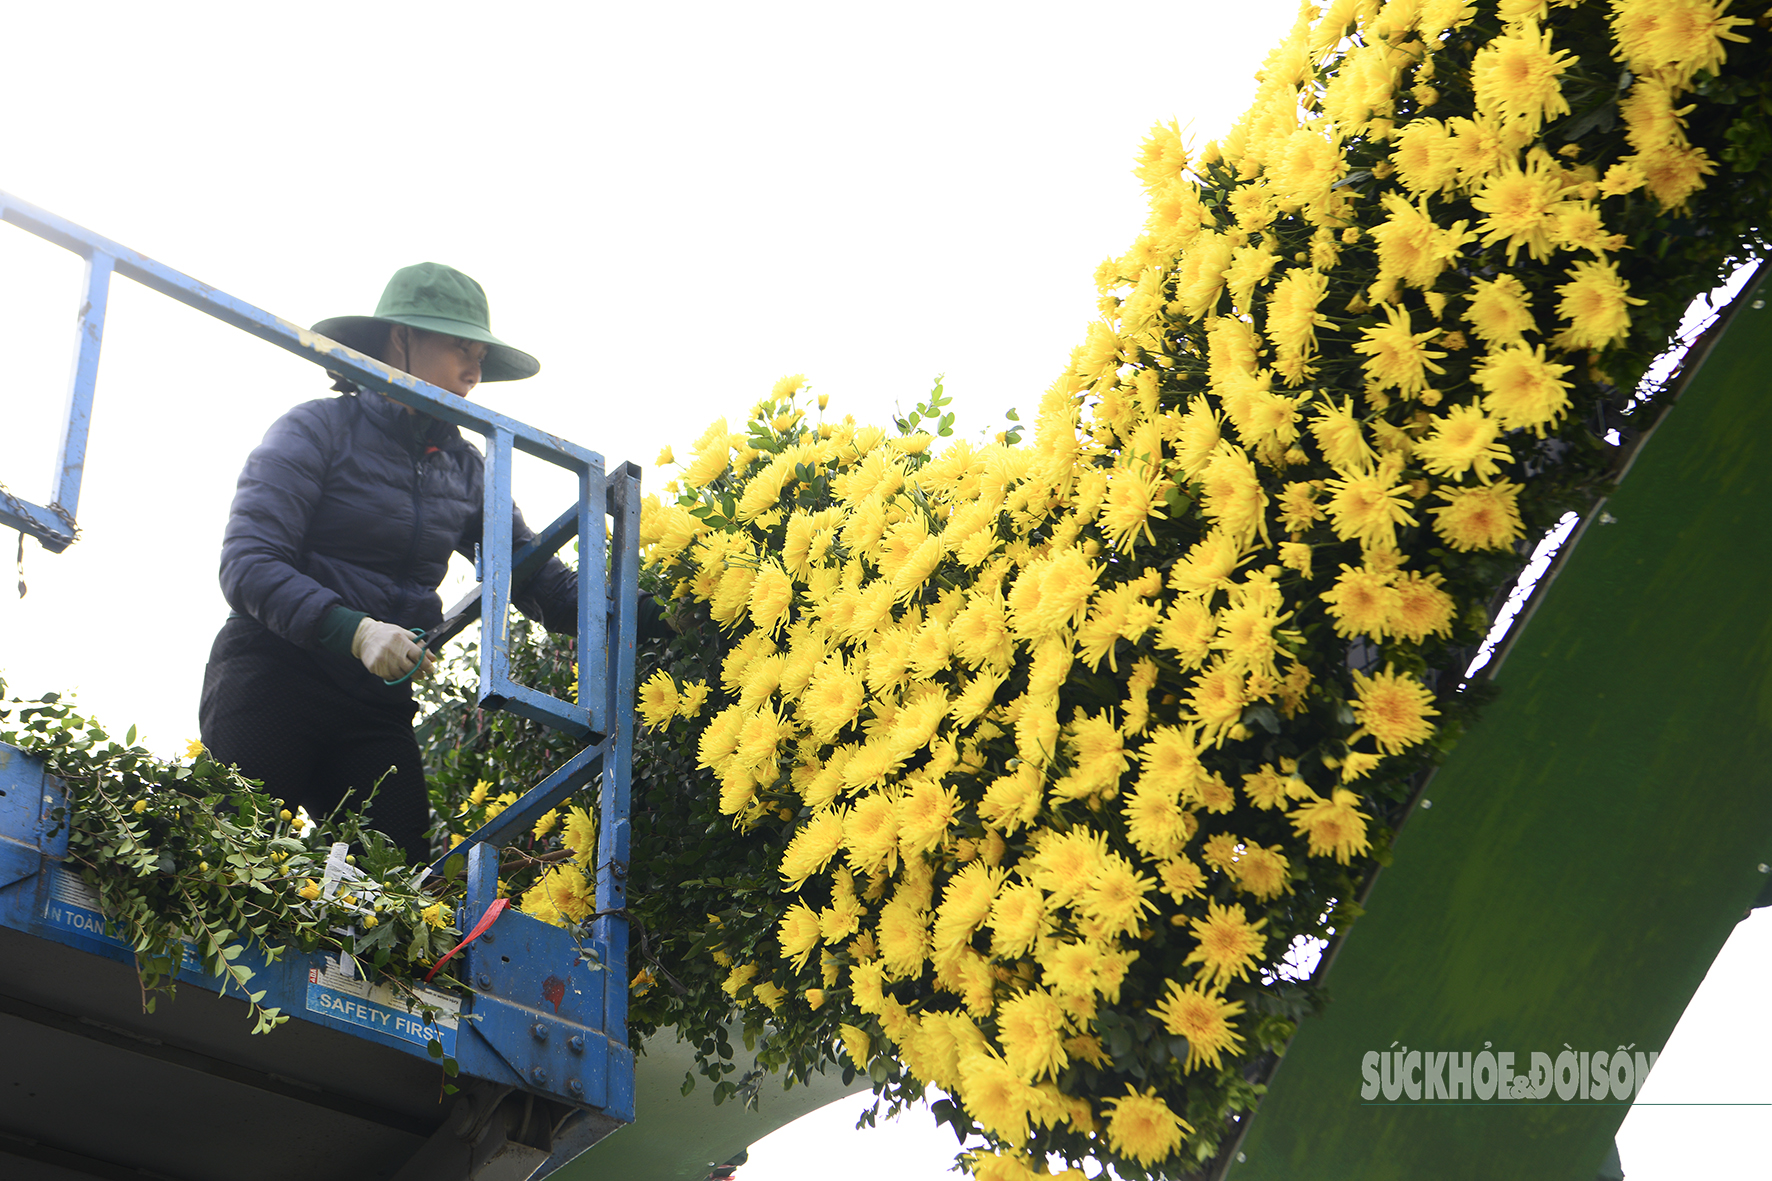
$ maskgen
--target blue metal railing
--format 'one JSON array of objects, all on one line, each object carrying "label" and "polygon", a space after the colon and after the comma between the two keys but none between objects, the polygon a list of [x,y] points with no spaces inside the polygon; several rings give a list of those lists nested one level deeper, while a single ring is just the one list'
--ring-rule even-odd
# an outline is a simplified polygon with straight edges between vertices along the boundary
[{"label": "blue metal railing", "polygon": [[[479,701],[483,708],[502,709],[587,740],[585,748],[432,866],[439,873],[452,861],[469,869],[467,914],[484,914],[496,891],[496,850],[601,773],[600,828],[596,885],[599,914],[592,925],[591,944],[604,969],[600,1003],[603,1031],[618,1058],[625,1054],[627,923],[625,917],[637,595],[640,468],[625,463],[606,473],[603,456],[440,389],[255,307],[1,191],[0,219],[81,256],[87,263],[73,370],[50,504],[36,505],[0,488],[0,526],[30,534],[53,553],[62,551],[79,537],[76,519],[111,277],[119,274],[426,414],[485,437],[484,534],[480,548],[480,586],[449,611],[440,636],[448,638],[477,618],[481,621]],[[511,597],[547,558],[573,537],[578,542],[578,676],[576,701],[566,701],[511,680],[509,654]],[[578,476],[578,500],[525,546],[512,552],[511,466],[518,450],[565,468]],[[518,1006],[510,1019],[522,1024],[526,1010]],[[631,1057],[626,1101],[631,1114]]]}]

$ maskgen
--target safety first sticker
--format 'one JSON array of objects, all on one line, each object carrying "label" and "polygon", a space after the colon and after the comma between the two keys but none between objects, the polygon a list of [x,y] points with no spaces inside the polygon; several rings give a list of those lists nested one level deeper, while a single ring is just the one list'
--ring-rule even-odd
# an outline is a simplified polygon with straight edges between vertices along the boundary
[{"label": "safety first sticker", "polygon": [[[434,1040],[440,1041],[445,1055],[454,1055],[460,1005],[457,997],[421,986],[416,988],[416,999],[409,1009],[407,997],[391,988],[372,984],[340,969],[336,961],[326,960],[310,969],[305,1008],[311,1012],[423,1048]],[[437,1010],[427,1016],[425,1006]]]}]

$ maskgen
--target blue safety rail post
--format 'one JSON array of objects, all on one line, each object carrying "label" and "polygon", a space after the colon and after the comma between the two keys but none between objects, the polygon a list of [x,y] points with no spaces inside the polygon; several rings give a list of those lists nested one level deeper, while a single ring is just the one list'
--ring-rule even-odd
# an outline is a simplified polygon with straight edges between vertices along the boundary
[{"label": "blue safety rail post", "polygon": [[[599,913],[586,948],[569,935],[516,913],[500,916],[493,932],[531,925],[537,957],[567,954],[548,943],[547,931],[570,943],[573,972],[505,988],[525,993],[512,1012],[538,1045],[546,1045],[530,984],[562,1019],[572,996],[581,996],[576,1023],[612,1047],[608,1086],[546,1065],[521,1066],[514,1051],[502,1054],[508,1070],[534,1089],[558,1089],[576,1102],[592,1103],[631,1118],[632,1059],[626,1048],[625,900],[637,599],[640,468],[626,463],[607,473],[602,455],[458,397],[254,306],[1,191],[0,219],[79,255],[87,264],[73,372],[50,505],[35,505],[0,489],[0,526],[26,532],[55,553],[78,538],[76,518],[111,276],[114,272],[423,413],[479,434],[485,439],[484,534],[480,549],[480,587],[449,611],[441,637],[455,634],[477,615],[481,623],[479,700],[484,708],[502,709],[587,740],[583,750],[432,866],[435,871],[465,867],[475,853],[494,866],[498,849],[600,773],[600,833],[596,885]],[[578,558],[577,700],[565,701],[511,680],[509,670],[509,617],[513,592],[568,540],[576,538]],[[518,450],[572,471],[578,479],[578,502],[541,530],[532,543],[512,552],[511,464]],[[474,922],[494,900],[496,874],[471,873],[465,920]],[[504,960],[469,947],[469,977],[493,974],[475,965]],[[596,1004],[582,997],[592,983],[584,974],[595,975]],[[489,992],[472,999],[477,1005],[498,1007]],[[573,1034],[560,1038],[572,1056]],[[473,1024],[484,1033],[489,1012]],[[604,514],[614,520],[606,539]]]}]

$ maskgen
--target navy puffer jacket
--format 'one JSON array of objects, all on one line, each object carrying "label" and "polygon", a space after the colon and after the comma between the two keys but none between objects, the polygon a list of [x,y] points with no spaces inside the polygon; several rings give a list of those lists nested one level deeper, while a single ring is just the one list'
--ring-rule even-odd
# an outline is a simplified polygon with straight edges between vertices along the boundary
[{"label": "navy puffer jacket", "polygon": [[[271,427],[242,470],[224,536],[220,568],[221,587],[230,606],[296,647],[314,652],[334,678],[378,698],[386,695],[381,684],[356,662],[316,651],[321,625],[333,607],[341,605],[386,622],[424,629],[441,622],[442,606],[438,590],[453,551],[470,556],[482,533],[483,458],[453,427],[422,416],[377,393],[313,400],[291,409]],[[514,598],[517,607],[552,631],[576,632],[576,575],[553,558]],[[518,512],[513,512],[513,540],[518,547],[534,537]]]}]

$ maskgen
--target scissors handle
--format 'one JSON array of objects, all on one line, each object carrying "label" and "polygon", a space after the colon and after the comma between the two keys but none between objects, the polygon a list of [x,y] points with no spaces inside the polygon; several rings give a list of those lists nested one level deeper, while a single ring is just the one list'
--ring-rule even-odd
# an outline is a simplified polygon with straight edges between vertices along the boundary
[{"label": "scissors handle", "polygon": [[[407,673],[396,679],[392,680],[384,679],[384,684],[391,686],[406,683],[425,662],[427,652],[421,651],[421,657]],[[409,631],[420,641],[422,650],[425,633],[423,629],[413,628]]]}]

